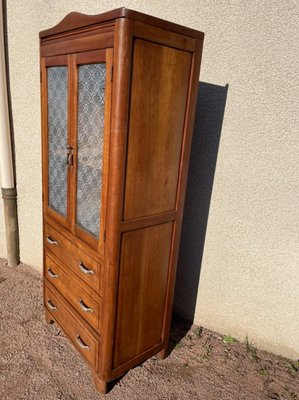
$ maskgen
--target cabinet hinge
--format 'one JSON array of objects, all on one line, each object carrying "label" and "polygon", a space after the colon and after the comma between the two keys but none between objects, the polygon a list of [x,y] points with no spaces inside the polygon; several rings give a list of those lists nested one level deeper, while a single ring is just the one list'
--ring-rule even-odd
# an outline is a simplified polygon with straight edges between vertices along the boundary
[{"label": "cabinet hinge", "polygon": [[42,72],[40,70],[40,82],[42,82]]},{"label": "cabinet hinge", "polygon": [[104,231],[104,236],[103,239],[105,243],[106,241],[106,231]]},{"label": "cabinet hinge", "polygon": [[111,65],[111,82],[113,79],[113,65]]}]

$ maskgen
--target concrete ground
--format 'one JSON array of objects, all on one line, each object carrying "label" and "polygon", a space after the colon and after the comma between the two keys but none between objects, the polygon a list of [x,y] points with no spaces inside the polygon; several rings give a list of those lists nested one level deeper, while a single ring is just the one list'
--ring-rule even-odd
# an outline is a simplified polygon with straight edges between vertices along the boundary
[{"label": "concrete ground", "polygon": [[42,280],[40,274],[28,266],[22,264],[15,269],[9,269],[4,260],[0,260],[0,400],[93,400],[101,398],[123,400],[163,399],[172,400],[180,399],[221,400],[260,400],[264,399],[281,400],[292,400],[299,399],[299,363],[264,352],[258,351],[250,341],[239,343],[229,336],[224,337],[216,333],[189,324],[180,320],[174,321],[172,328],[171,355],[163,361],[153,358],[131,370],[113,385],[107,396],[99,395],[95,390],[91,374],[89,369],[56,324],[48,326],[43,317]]}]

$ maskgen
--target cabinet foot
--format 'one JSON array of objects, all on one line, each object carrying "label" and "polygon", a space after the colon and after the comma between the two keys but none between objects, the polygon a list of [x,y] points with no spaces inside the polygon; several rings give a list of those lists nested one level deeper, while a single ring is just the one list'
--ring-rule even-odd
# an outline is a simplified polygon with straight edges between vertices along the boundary
[{"label": "cabinet foot", "polygon": [[99,378],[96,373],[93,373],[93,377],[94,381],[97,391],[103,394],[106,394],[107,392],[107,381],[104,381]]},{"label": "cabinet foot", "polygon": [[45,309],[45,318],[46,322],[50,324],[54,323],[54,319],[53,318],[47,309],[46,311]]},{"label": "cabinet foot", "polygon": [[168,348],[163,348],[158,354],[157,352],[157,357],[162,360],[166,358],[168,355]]}]

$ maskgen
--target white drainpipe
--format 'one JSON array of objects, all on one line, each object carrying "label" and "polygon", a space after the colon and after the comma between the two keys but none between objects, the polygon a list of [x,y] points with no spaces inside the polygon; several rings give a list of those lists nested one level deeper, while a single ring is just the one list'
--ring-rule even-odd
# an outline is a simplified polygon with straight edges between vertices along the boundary
[{"label": "white drainpipe", "polygon": [[19,261],[19,248],[18,233],[17,210],[17,196],[15,184],[13,164],[13,159],[11,141],[11,134],[9,116],[6,71],[6,63],[4,45],[3,12],[3,3],[1,0],[0,9],[0,170],[1,176],[2,194],[4,205],[4,211],[7,247],[7,257],[9,266],[16,266]]}]

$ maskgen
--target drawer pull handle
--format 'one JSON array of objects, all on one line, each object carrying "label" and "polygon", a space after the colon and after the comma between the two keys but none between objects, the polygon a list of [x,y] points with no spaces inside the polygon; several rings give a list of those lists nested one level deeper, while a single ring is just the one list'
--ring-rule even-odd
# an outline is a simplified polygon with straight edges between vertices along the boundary
[{"label": "drawer pull handle", "polygon": [[49,276],[53,279],[59,278],[59,275],[54,273],[51,268],[50,269],[49,267],[47,272]]},{"label": "drawer pull handle", "polygon": [[79,263],[79,267],[82,272],[87,275],[94,275],[94,271],[85,266],[83,262],[81,260]]},{"label": "drawer pull handle", "polygon": [[67,145],[67,165],[72,166],[73,166],[73,147],[72,147],[69,145]]},{"label": "drawer pull handle", "polygon": [[87,345],[86,344],[81,338],[80,335],[77,335],[76,339],[78,344],[81,348],[86,350],[90,350],[89,346]]},{"label": "drawer pull handle", "polygon": [[82,310],[88,313],[92,313],[93,311],[93,309],[87,306],[81,298],[79,301],[79,304]]},{"label": "drawer pull handle", "polygon": [[47,236],[47,242],[52,245],[58,245],[58,241],[55,240],[50,237],[52,236]]},{"label": "drawer pull handle", "polygon": [[49,298],[47,302],[49,308],[53,311],[56,311],[57,309],[57,308],[52,302]]}]

